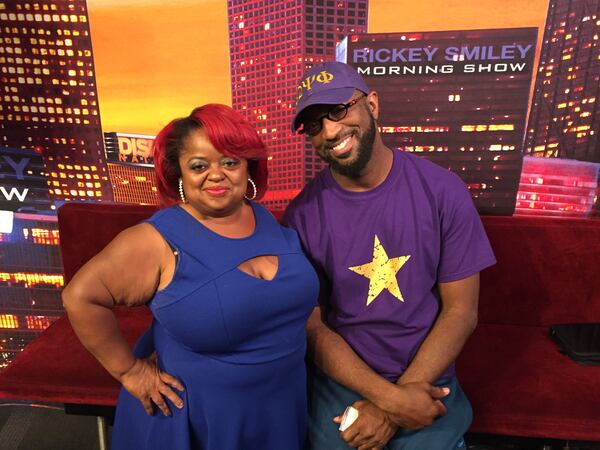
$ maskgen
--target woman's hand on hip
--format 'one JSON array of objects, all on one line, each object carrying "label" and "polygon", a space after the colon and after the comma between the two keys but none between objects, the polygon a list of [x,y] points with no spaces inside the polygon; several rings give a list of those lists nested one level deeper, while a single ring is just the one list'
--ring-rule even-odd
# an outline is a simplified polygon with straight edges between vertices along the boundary
[{"label": "woman's hand on hip", "polygon": [[183,408],[183,399],[173,390],[184,391],[182,384],[173,376],[161,370],[158,366],[156,355],[154,352],[150,357],[143,359],[136,359],[135,363],[126,373],[122,375],[120,380],[124,388],[141,402],[147,414],[154,415],[154,408],[153,403],[162,411],[165,416],[170,416],[171,412],[165,400],[165,397],[178,408]]}]

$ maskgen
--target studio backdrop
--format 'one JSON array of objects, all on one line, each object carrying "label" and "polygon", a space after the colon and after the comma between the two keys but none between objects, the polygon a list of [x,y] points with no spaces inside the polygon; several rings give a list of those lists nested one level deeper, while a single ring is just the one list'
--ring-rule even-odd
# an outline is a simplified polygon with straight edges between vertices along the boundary
[{"label": "studio backdrop", "polygon": [[[269,148],[269,189],[262,203],[274,210],[281,210],[324,166],[308,142],[291,131],[297,86],[303,72],[321,61],[338,60],[354,66],[380,98],[381,115],[377,124],[386,145],[396,151],[413,152],[460,175],[468,187],[481,215],[545,215],[559,217],[597,217],[598,210],[598,173],[600,165],[600,0],[466,0],[462,2],[389,0],[0,0],[0,367],[4,367],[32,339],[62,314],[60,295],[63,284],[55,210],[64,202],[81,201],[157,204],[152,152],[154,135],[173,118],[185,116],[195,107],[207,103],[226,103],[243,114],[253,124]],[[330,74],[321,72],[317,81],[326,82]]]}]

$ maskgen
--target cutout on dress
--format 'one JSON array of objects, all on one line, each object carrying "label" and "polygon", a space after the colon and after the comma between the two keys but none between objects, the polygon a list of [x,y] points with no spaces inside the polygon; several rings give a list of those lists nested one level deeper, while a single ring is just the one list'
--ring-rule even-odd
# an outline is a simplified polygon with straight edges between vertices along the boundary
[{"label": "cutout on dress", "polygon": [[277,275],[279,268],[279,257],[275,255],[262,255],[245,260],[237,266],[237,269],[252,277],[268,281],[272,281]]}]

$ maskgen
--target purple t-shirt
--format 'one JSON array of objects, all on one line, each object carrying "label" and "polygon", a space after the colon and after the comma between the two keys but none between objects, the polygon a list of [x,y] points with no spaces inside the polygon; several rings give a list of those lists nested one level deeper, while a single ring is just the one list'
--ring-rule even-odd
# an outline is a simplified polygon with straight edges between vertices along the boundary
[{"label": "purple t-shirt", "polygon": [[[495,259],[478,214],[467,189],[458,176],[426,160],[408,153],[394,151],[393,165],[385,181],[374,189],[364,192],[350,192],[340,187],[327,168],[308,184],[287,210],[283,221],[298,232],[305,250],[321,276],[321,304],[325,307],[328,324],[341,335],[370,367],[394,383],[412,360],[435,320],[439,309],[438,283],[454,281],[470,276],[495,263]],[[454,375],[454,364],[443,373],[442,378]]]}]

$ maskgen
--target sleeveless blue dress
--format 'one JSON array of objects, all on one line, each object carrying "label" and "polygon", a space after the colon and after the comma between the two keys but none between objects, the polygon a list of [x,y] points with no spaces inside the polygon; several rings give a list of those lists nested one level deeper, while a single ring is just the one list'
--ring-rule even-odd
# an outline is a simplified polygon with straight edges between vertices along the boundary
[{"label": "sleeveless blue dress", "polygon": [[[159,211],[148,220],[179,255],[171,284],[156,293],[149,305],[154,319],[150,330],[140,340],[133,352],[141,358],[156,350],[160,368],[178,378],[186,389],[181,394],[185,406],[180,410],[168,401],[173,416],[166,417],[156,407],[154,416],[148,416],[138,400],[122,388],[119,397],[112,438],[112,450],[183,450],[192,449],[215,450],[295,450],[304,448],[307,422],[305,356],[306,346],[305,323],[316,303],[319,288],[317,275],[303,253],[295,231],[280,226],[271,214],[260,205],[252,203],[256,224],[254,233],[246,238],[232,239],[215,234],[178,205]],[[277,255],[278,270],[273,280],[259,279],[237,269],[242,262],[261,255]]]}]

